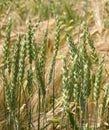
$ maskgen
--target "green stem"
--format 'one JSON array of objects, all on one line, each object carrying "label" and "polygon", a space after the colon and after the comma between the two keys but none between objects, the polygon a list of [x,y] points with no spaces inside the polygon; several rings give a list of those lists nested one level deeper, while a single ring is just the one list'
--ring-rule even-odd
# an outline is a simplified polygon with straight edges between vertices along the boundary
[{"label": "green stem", "polygon": [[[60,124],[60,130],[62,130],[63,125],[62,124],[64,117],[64,111],[63,109],[62,114]],[[64,106],[63,107],[64,109]]]},{"label": "green stem", "polygon": [[84,129],[82,127],[82,118],[83,108],[82,103],[83,101],[81,99],[83,98],[80,98],[80,99],[80,130]]},{"label": "green stem", "polygon": [[20,107],[21,95],[21,85],[19,85],[20,91],[19,92],[19,96],[18,109],[18,130],[22,129],[20,127]]},{"label": "green stem", "polygon": [[74,120],[74,130],[76,130],[76,114],[77,110],[77,106],[76,104],[75,109]]},{"label": "green stem", "polygon": [[[53,87],[52,85],[53,89],[53,118],[55,115],[55,111],[54,113],[55,109],[55,96],[54,83],[55,72],[55,68],[54,67],[53,74],[53,82],[52,83]],[[55,127],[53,122],[53,130],[55,130]]]},{"label": "green stem", "polygon": [[98,102],[96,102],[95,107],[95,111],[94,116],[95,114],[94,119],[94,130],[98,129],[97,128],[97,124],[98,116]]},{"label": "green stem", "polygon": [[40,87],[38,87],[38,130],[40,130]]},{"label": "green stem", "polygon": [[85,124],[89,124],[88,117],[88,100],[86,100],[85,109]]},{"label": "green stem", "polygon": [[43,127],[45,127],[45,130],[47,130],[47,127],[46,129],[45,125],[47,121],[46,113],[47,101],[47,92],[44,100],[44,114],[43,123]]}]

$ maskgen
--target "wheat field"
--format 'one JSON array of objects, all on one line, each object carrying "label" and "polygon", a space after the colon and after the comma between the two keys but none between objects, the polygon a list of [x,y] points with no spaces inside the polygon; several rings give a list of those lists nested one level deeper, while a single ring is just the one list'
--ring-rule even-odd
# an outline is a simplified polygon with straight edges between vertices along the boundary
[{"label": "wheat field", "polygon": [[28,1],[22,0],[17,1],[13,0],[0,1],[0,82],[0,130],[109,130],[109,53],[109,19],[108,21],[109,13],[109,0],[104,0],[99,1],[97,0],[68,0],[68,2],[64,0],[32,0]]}]

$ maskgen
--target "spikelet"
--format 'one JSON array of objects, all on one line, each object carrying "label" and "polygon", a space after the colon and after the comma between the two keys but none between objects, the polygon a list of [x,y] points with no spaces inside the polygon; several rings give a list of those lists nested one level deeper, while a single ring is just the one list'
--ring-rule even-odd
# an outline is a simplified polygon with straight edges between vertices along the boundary
[{"label": "spikelet", "polygon": [[28,55],[29,63],[32,64],[33,55],[32,48],[32,39],[33,35],[32,30],[31,20],[29,18],[28,27],[28,32],[26,40],[26,46]]},{"label": "spikelet", "polygon": [[6,32],[5,41],[3,45],[3,57],[2,55],[3,58],[2,63],[3,61],[4,68],[8,68],[8,71],[10,74],[11,70],[10,63],[9,50],[10,39],[11,29],[11,19],[9,19],[6,29]]},{"label": "spikelet", "polygon": [[97,103],[99,98],[101,86],[102,70],[104,61],[104,57],[106,56],[103,55],[99,63],[95,77],[94,90],[94,99],[95,103]]},{"label": "spikelet", "polygon": [[20,85],[22,84],[23,76],[24,78],[25,65],[26,49],[26,39],[25,37],[22,43],[20,56],[19,65],[19,72],[18,77]]},{"label": "spikelet", "polygon": [[105,109],[106,105],[109,92],[109,84],[107,84],[105,88],[105,90],[103,98],[102,105],[100,113],[100,118],[102,119],[104,115],[105,111]]},{"label": "spikelet", "polygon": [[55,65],[57,53],[58,51],[60,40],[60,26],[58,17],[56,15],[56,27],[55,40],[54,48],[52,60],[49,73],[48,78],[48,79],[47,83],[50,84],[51,83],[53,70]]},{"label": "spikelet", "polygon": [[34,38],[33,41],[33,54],[34,58],[33,56],[35,64],[36,78],[38,83],[38,87],[40,87],[43,95],[44,97],[46,93],[45,86],[43,78],[41,74],[39,60],[38,55],[38,51],[36,46],[35,43]]},{"label": "spikelet", "polygon": [[15,107],[16,95],[16,90],[17,92],[16,87],[16,85],[18,73],[18,68],[19,68],[18,64],[19,66],[19,61],[20,47],[20,37],[19,35],[16,43],[14,47],[13,57],[12,66],[12,73],[11,86],[10,90],[11,92],[11,109],[13,110]]},{"label": "spikelet", "polygon": [[62,60],[63,60],[62,76],[62,84],[63,94],[63,98],[64,108],[67,114],[68,114],[69,110],[69,90],[68,77],[68,71],[66,65],[66,60],[64,56]]}]

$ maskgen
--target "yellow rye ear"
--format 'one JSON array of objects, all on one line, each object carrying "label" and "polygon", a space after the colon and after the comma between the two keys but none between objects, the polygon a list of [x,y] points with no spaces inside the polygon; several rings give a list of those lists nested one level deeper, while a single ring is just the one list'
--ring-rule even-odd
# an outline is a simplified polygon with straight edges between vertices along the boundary
[{"label": "yellow rye ear", "polygon": [[56,58],[58,60],[60,60],[65,56],[61,55],[57,55]]},{"label": "yellow rye ear", "polygon": [[58,124],[60,123],[60,119],[55,117],[52,118],[47,120],[49,123]]}]

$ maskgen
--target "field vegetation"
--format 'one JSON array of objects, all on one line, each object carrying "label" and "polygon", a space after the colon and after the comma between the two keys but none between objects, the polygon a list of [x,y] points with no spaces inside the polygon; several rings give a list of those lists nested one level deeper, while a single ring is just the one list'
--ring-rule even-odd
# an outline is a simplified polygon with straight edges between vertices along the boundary
[{"label": "field vegetation", "polygon": [[44,0],[0,0],[0,96],[0,130],[109,130],[109,19],[108,21],[109,13],[109,0]]}]

